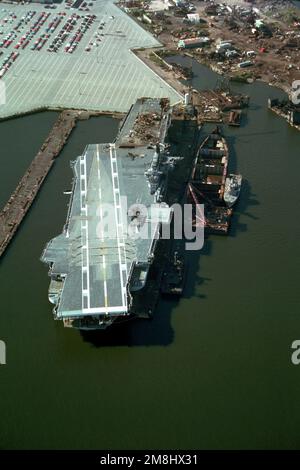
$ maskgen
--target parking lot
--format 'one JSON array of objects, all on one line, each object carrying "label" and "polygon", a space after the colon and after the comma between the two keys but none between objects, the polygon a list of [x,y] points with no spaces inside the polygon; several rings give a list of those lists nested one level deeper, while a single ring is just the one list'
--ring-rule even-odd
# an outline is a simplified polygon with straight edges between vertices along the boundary
[{"label": "parking lot", "polygon": [[0,117],[5,117],[45,106],[79,108],[106,111],[127,111],[131,104],[140,96],[151,96],[156,97],[169,96],[173,103],[180,99],[179,94],[141,62],[129,49],[139,47],[151,47],[158,45],[157,41],[110,1],[91,0],[81,2],[77,1],[78,8],[71,8],[72,2],[65,2],[52,8],[34,3],[27,5],[0,4],[0,77],[6,88],[6,103],[0,106]]}]

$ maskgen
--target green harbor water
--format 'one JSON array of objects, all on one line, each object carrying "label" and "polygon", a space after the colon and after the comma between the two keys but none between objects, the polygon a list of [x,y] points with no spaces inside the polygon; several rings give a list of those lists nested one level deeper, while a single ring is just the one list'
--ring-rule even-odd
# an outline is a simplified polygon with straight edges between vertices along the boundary
[{"label": "green harbor water", "polygon": [[[267,96],[281,96],[280,92],[260,83],[250,86],[237,87],[251,96],[251,104],[242,127],[238,129],[223,127],[231,148],[230,170],[242,172],[244,179],[242,193],[234,215],[229,237],[210,236],[200,254],[190,256],[186,295],[178,302],[160,301],[154,320],[128,323],[105,335],[90,338],[67,329],[53,319],[47,296],[48,284],[47,269],[39,260],[44,245],[52,237],[60,232],[65,221],[68,199],[62,192],[70,187],[72,174],[68,163],[81,153],[86,143],[112,141],[119,122],[103,117],[80,123],[53,168],[27,217],[0,263],[0,338],[7,343],[7,364],[0,367],[0,448],[164,449],[300,448],[299,419],[300,368],[291,364],[291,343],[300,337],[299,283],[300,277],[299,213],[300,205],[300,133],[266,109]],[[44,113],[0,123],[1,150],[0,201],[3,205],[52,125],[56,113]],[[193,87],[213,87],[217,76],[205,68],[194,64]],[[210,127],[202,129],[203,136]]]}]

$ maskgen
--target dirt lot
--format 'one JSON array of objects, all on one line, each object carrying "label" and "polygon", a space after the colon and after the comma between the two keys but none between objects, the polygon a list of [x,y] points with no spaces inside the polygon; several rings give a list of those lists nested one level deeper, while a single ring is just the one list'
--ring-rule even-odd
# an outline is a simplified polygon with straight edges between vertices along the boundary
[{"label": "dirt lot", "polygon": [[[257,54],[253,60],[254,66],[246,70],[254,79],[260,79],[270,84],[278,86],[287,91],[294,80],[300,79],[300,52],[298,48],[292,48],[285,45],[286,36],[283,34],[279,34],[269,39],[245,34],[243,30],[232,31],[227,28],[220,27],[216,22],[209,29],[209,35],[214,41],[225,40],[232,40],[239,51],[255,51]],[[234,75],[238,75],[240,71],[236,68],[237,62],[241,61],[239,57],[238,60],[226,60],[222,65],[219,61],[219,67],[220,71]],[[200,62],[206,55],[196,53]],[[213,60],[217,64],[217,60]]]},{"label": "dirt lot", "polygon": [[[200,49],[188,49],[188,53],[193,55],[198,61],[209,65],[223,74],[243,80],[251,80],[259,79],[288,91],[294,81],[300,79],[300,9],[299,12],[299,23],[295,20],[294,13],[297,9],[291,10],[289,0],[256,1],[255,5],[259,10],[254,13],[246,15],[240,9],[234,10],[232,14],[227,10],[210,15],[206,10],[209,3],[197,0],[193,4],[203,22],[199,24],[187,24],[186,15],[177,8],[173,8],[162,14],[150,14],[146,11],[147,15],[151,18],[152,24],[143,25],[158,37],[160,42],[169,50],[178,53],[178,40],[191,37],[208,36],[211,40],[210,46]],[[235,58],[229,58],[216,54],[216,45],[221,41],[232,41],[232,47],[239,53]],[[255,57],[251,57],[252,66],[243,69],[239,68],[238,63],[248,60],[247,51],[255,51]],[[265,31],[257,30],[253,32],[254,23],[258,18],[262,20],[270,33],[270,38]],[[242,0],[227,0],[226,5],[241,5],[249,11],[249,3]],[[151,60],[148,53],[144,51],[141,55]],[[226,3],[219,0],[214,3]],[[181,54],[187,51],[182,49]]]}]

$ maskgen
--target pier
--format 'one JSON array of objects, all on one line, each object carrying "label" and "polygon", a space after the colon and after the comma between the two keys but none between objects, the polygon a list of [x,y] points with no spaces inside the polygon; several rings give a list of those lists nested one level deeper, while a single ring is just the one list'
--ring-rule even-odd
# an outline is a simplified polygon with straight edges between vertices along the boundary
[{"label": "pier", "polygon": [[272,99],[268,98],[268,108],[275,113],[286,120],[290,125],[300,131],[300,106],[292,103],[292,101],[285,99],[286,100]]},{"label": "pier", "polygon": [[0,213],[0,257],[2,256],[17,230],[33,202],[56,158],[59,154],[67,141],[79,117],[79,111],[68,111],[66,110],[61,112],[44,143],[19,182],[15,190]]}]

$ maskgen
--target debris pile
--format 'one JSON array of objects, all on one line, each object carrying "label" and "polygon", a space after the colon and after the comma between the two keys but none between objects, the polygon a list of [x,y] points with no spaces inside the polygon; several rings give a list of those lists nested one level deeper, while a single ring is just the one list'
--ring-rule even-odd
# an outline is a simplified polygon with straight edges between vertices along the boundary
[{"label": "debris pile", "polygon": [[[300,97],[299,99],[299,104],[294,104],[291,100],[285,99],[286,100],[270,99],[268,101],[268,107],[274,112],[280,116],[286,119],[289,124],[299,130],[300,130]],[[300,88],[299,90],[299,98],[300,96]]]},{"label": "debris pile", "polygon": [[215,123],[227,122],[232,125],[240,126],[242,114],[242,109],[248,106],[249,102],[249,97],[244,95],[233,93],[228,86],[227,86],[222,82],[213,90],[207,90],[200,92],[193,90],[192,93],[192,103],[197,111],[199,125],[205,122],[217,122]]},{"label": "debris pile", "polygon": [[144,113],[146,114],[141,114],[137,117],[133,127],[132,134],[136,140],[142,140],[147,142],[154,141],[157,139],[159,128],[160,126],[161,116],[155,113]]},{"label": "debris pile", "polygon": [[[158,142],[160,138],[161,126],[162,115],[155,112],[146,112],[138,114],[131,129],[129,131],[127,135],[123,136],[122,141],[120,147],[135,147],[147,145],[154,145]],[[161,102],[160,102],[162,113],[168,109],[169,105],[169,99],[161,99]]]},{"label": "debris pile", "polygon": [[[167,2],[155,0],[156,9],[161,3],[161,11],[154,11],[150,8],[154,0],[140,1],[140,10],[130,9],[126,2],[126,10],[135,15],[159,40],[171,54],[182,54],[190,56],[221,74],[238,81],[251,83],[258,79],[287,90],[295,80],[300,80],[299,52],[300,48],[300,10],[296,8],[290,0],[274,0],[232,1],[209,0],[195,4],[188,0],[174,0]],[[156,52],[151,59],[168,74],[169,71],[165,61],[160,60]]]}]

